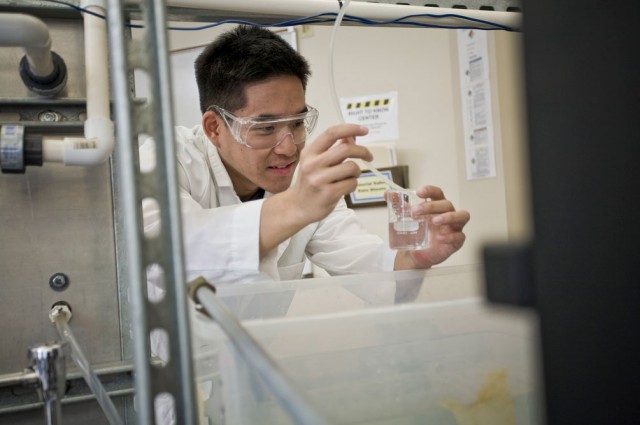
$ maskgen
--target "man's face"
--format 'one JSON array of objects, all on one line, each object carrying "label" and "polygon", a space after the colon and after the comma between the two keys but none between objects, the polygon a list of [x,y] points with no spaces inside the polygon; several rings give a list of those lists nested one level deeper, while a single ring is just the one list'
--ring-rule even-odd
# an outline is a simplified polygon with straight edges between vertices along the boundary
[{"label": "man's face", "polygon": [[[284,141],[274,148],[266,149],[252,149],[237,142],[221,118],[210,110],[203,117],[203,124],[208,137],[218,149],[221,158],[230,176],[236,191],[241,199],[253,195],[259,187],[273,193],[284,191],[290,186],[294,172],[299,160],[299,156],[304,144],[294,144],[292,137],[285,137]],[[306,111],[305,94],[300,80],[293,76],[279,76],[257,83],[250,84],[245,87],[246,105],[242,108],[231,112],[238,117],[275,117],[292,115]]]}]

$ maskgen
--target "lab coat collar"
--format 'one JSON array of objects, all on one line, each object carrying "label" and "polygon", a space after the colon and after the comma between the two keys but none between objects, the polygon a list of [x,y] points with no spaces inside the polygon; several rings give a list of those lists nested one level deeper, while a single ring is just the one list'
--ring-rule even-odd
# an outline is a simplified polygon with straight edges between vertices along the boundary
[{"label": "lab coat collar", "polygon": [[216,147],[208,138],[204,132],[203,128],[200,125],[196,131],[197,140],[201,141],[202,145],[201,147],[205,153],[209,162],[210,169],[216,182],[219,187],[233,187],[230,177],[222,162]]},{"label": "lab coat collar", "polygon": [[[221,159],[216,147],[208,138],[204,132],[203,128],[200,125],[196,132],[197,139],[202,141],[203,145],[202,148],[203,148],[209,162],[210,168],[216,183],[219,188],[227,188],[233,191],[233,193],[237,196],[229,175]],[[264,197],[265,199],[273,195],[271,192],[265,191]]]}]

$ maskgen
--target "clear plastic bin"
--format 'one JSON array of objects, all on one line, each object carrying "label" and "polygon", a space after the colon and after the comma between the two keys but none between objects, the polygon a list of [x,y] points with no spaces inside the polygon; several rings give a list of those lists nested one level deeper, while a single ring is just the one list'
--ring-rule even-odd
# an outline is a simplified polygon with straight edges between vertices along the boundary
[{"label": "clear plastic bin", "polygon": [[[431,273],[393,273],[248,286],[218,291],[221,299],[242,319],[250,311],[252,319],[242,321],[245,326],[317,410],[331,424],[489,424],[496,425],[517,424],[539,424],[535,346],[535,320],[529,313],[486,306],[479,297],[433,301],[434,288],[445,280],[448,285],[467,284],[460,279],[477,279],[477,271],[465,268]],[[205,412],[211,422],[229,425],[280,424],[293,423],[258,376],[251,371],[218,327],[200,316],[194,323],[199,334],[197,372],[203,393]],[[498,394],[489,394],[502,385]]]}]

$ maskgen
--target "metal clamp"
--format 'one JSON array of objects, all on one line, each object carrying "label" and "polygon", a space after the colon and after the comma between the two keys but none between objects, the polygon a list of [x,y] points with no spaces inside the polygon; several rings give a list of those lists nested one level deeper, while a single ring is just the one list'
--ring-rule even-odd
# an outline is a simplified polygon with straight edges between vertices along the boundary
[{"label": "metal clamp", "polygon": [[187,283],[188,296],[192,299],[195,305],[196,311],[212,319],[212,317],[209,313],[199,301],[197,296],[197,292],[201,287],[205,286],[209,288],[214,294],[216,291],[215,286],[209,282],[201,276]]}]

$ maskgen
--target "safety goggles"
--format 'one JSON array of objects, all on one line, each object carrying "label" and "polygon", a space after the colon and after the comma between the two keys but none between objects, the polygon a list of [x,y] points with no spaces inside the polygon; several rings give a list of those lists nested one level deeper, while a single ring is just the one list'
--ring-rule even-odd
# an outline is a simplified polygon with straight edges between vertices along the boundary
[{"label": "safety goggles", "polygon": [[313,130],[317,122],[318,114],[318,110],[306,104],[307,111],[302,113],[288,116],[274,117],[257,117],[253,118],[249,117],[237,117],[230,112],[216,105],[212,105],[207,109],[216,111],[230,130],[236,141],[252,149],[270,149],[275,147],[282,143],[287,136],[291,136],[293,143],[298,144],[304,143],[309,135]]}]

